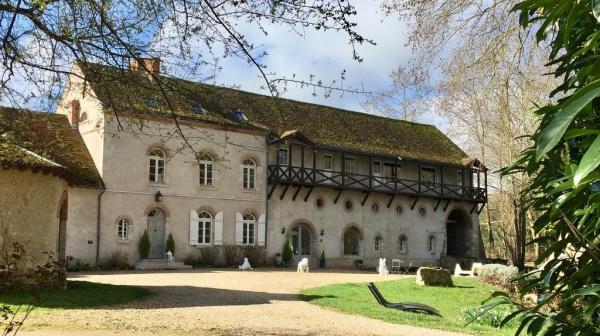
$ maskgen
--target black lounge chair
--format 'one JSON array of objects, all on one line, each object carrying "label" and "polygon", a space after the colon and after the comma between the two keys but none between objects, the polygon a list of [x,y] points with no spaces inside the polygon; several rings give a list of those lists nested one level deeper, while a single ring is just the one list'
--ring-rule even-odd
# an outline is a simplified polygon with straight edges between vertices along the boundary
[{"label": "black lounge chair", "polygon": [[427,314],[441,316],[441,314],[437,310],[432,307],[423,304],[407,302],[401,303],[391,303],[386,300],[385,299],[374,284],[375,283],[370,282],[367,286],[379,304],[385,307],[399,310],[412,312],[419,313],[425,313]]}]

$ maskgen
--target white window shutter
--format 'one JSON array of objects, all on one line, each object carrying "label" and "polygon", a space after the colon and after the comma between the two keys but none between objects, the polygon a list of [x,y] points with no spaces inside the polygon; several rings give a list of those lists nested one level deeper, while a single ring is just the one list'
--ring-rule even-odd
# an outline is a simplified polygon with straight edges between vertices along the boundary
[{"label": "white window shutter", "polygon": [[265,238],[266,229],[265,231],[266,226],[265,215],[263,214],[259,216],[257,224],[258,225],[257,232],[257,244],[261,246],[265,245]]},{"label": "white window shutter", "polygon": [[241,245],[242,245],[243,241],[243,218],[241,213],[237,212],[236,213],[235,233],[235,238],[236,244]]},{"label": "white window shutter", "polygon": [[193,210],[190,210],[190,224],[189,229],[190,235],[190,239],[189,241],[190,245],[198,245],[198,228],[199,218],[197,212]]},{"label": "white window shutter", "polygon": [[214,220],[214,245],[222,245],[223,243],[223,211],[216,213]]}]

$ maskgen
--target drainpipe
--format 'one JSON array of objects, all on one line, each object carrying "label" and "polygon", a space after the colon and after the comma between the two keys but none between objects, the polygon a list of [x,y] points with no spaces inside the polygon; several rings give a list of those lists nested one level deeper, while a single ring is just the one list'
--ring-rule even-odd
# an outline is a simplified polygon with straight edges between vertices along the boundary
[{"label": "drainpipe", "polygon": [[[268,133],[266,133],[265,136],[266,152],[264,168],[265,174],[265,186],[264,184],[265,192],[265,244],[265,251],[268,251],[268,207],[269,209],[268,202],[268,168],[269,150]],[[263,263],[266,265],[267,252],[265,254]]]},{"label": "drainpipe", "polygon": [[97,200],[97,222],[96,227],[97,231],[96,242],[96,258],[95,262],[96,266],[97,266],[99,262],[100,250],[100,237],[101,215],[101,204],[102,196],[105,192],[106,190],[104,187],[98,195]]}]

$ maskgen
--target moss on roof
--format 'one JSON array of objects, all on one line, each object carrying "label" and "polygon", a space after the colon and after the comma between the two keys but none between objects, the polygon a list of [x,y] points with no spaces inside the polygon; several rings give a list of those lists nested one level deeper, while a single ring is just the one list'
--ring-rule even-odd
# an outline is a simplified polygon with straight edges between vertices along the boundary
[{"label": "moss on roof", "polygon": [[9,167],[43,169],[48,169],[59,174],[64,177],[72,184],[77,185],[97,187],[102,186],[102,181],[89,152],[77,129],[72,128],[66,116],[53,113],[45,113],[5,107],[0,107],[0,165],[5,168]]},{"label": "moss on roof", "polygon": [[[316,144],[365,151],[411,159],[424,160],[450,164],[462,165],[468,156],[439,130],[433,126],[388,118],[326,106],[267,96],[234,89],[198,83],[161,75],[158,81],[153,81],[144,73],[96,64],[78,62],[79,66],[107,112],[124,112],[142,115],[172,116],[171,110],[179,117],[224,125],[272,132],[279,135],[291,130],[296,130]],[[248,118],[247,122],[236,121],[231,112],[240,109]],[[198,105],[208,112],[205,114],[194,112]]]}]

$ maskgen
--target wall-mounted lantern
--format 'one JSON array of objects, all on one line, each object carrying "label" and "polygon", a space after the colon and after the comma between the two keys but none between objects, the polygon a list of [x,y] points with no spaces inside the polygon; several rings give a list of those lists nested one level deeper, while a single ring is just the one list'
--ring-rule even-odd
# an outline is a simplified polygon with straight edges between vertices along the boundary
[{"label": "wall-mounted lantern", "polygon": [[323,236],[324,234],[324,229],[321,229],[320,231],[320,235]]},{"label": "wall-mounted lantern", "polygon": [[162,202],[162,195],[160,191],[158,191],[155,195],[155,202]]},{"label": "wall-mounted lantern", "polygon": [[284,226],[281,230],[281,234],[285,234],[286,229]]}]

